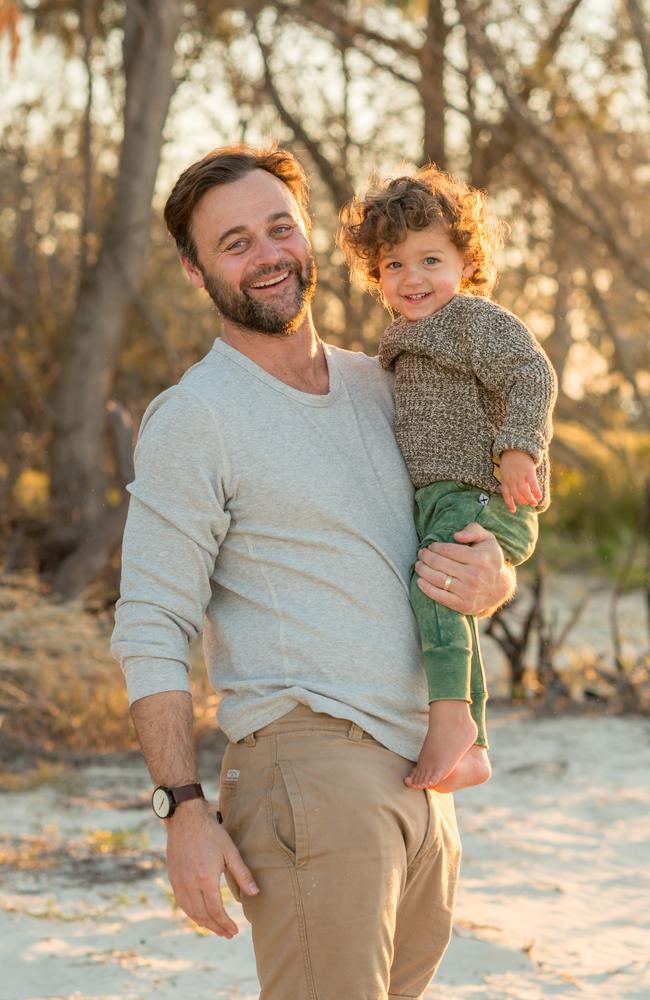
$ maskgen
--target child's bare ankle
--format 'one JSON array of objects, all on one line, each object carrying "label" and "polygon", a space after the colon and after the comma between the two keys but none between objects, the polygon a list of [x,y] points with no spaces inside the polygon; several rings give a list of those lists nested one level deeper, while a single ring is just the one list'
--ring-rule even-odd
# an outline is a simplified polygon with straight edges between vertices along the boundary
[{"label": "child's bare ankle", "polygon": [[487,752],[484,747],[473,745],[467,752],[451,773],[435,786],[436,791],[446,793],[456,792],[464,788],[471,787],[484,783],[490,779],[492,772],[491,766]]},{"label": "child's bare ankle", "polygon": [[[447,727],[452,727],[468,739],[469,746],[475,741],[478,730],[471,715],[469,703],[459,700],[446,699],[431,702],[429,706],[429,732]],[[473,734],[470,740],[468,733]]]}]

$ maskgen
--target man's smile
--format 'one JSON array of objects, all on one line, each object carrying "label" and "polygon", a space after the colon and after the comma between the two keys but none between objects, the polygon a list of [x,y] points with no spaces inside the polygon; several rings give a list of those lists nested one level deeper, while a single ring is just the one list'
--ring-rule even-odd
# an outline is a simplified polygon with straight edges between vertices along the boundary
[{"label": "man's smile", "polygon": [[248,288],[263,289],[276,286],[284,282],[289,277],[292,272],[291,270],[286,270],[281,273],[274,275],[266,279],[255,282],[249,283]]}]

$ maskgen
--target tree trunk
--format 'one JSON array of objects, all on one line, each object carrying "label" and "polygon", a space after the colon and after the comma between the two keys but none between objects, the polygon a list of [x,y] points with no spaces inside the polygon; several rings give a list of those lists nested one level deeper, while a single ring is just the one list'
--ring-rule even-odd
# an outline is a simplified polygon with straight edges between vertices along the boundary
[{"label": "tree trunk", "polygon": [[444,18],[444,11],[441,0],[428,0],[427,9],[427,25],[426,36],[419,57],[421,79],[420,84],[420,94],[424,116],[423,153],[423,162],[434,162],[441,170],[446,167],[445,127],[445,116],[446,102],[444,88],[445,46],[448,30]]},{"label": "tree trunk", "polygon": [[[150,209],[162,143],[162,133],[173,89],[174,48],[180,25],[180,5],[174,0],[127,0],[123,49],[126,86],[123,141],[112,206],[96,264],[83,269],[64,362],[55,400],[54,436],[51,452],[52,527],[49,552],[56,552],[59,537],[59,555],[78,547],[98,530],[106,509],[106,407],[128,310],[144,269],[150,228]],[[52,581],[56,590],[58,572],[66,575],[63,563]]]}]

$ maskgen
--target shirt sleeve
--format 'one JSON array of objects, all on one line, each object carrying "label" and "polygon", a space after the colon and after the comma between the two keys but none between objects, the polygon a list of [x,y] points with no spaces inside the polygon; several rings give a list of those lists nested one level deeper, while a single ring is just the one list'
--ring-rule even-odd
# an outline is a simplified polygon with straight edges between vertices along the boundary
[{"label": "shirt sleeve", "polygon": [[506,416],[494,441],[493,452],[495,459],[505,450],[515,449],[527,452],[538,465],[546,453],[552,434],[552,412],[557,394],[557,378],[549,359],[530,331],[516,317],[504,310],[499,310],[488,316],[481,316],[481,321],[471,325],[470,349],[472,367],[479,381],[487,388],[503,396],[506,401]]},{"label": "shirt sleeve", "polygon": [[226,508],[228,465],[215,419],[207,404],[181,386],[167,391],[153,401],[144,416],[135,453],[135,480],[128,488],[131,496],[123,543],[121,593],[118,601],[111,649],[124,670],[130,703],[151,694],[175,690],[190,690],[188,675],[188,645],[202,630],[203,616],[211,595],[211,579],[219,549],[231,521]]}]

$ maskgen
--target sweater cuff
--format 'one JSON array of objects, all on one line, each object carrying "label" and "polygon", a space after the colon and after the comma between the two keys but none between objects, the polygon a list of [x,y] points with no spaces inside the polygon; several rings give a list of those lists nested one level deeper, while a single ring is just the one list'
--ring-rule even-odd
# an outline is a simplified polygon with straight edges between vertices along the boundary
[{"label": "sweater cuff", "polygon": [[126,681],[129,705],[142,698],[151,695],[171,691],[186,691],[191,693],[191,687],[188,676],[188,668],[184,663],[175,660],[140,657],[131,657],[124,660],[122,666]]},{"label": "sweater cuff", "polygon": [[527,452],[531,457],[537,466],[540,464],[546,449],[546,442],[542,435],[520,435],[515,432],[501,432],[496,436],[493,446],[493,457],[496,461],[500,457],[501,453],[507,450],[516,450]]}]

